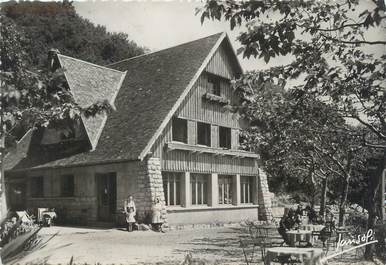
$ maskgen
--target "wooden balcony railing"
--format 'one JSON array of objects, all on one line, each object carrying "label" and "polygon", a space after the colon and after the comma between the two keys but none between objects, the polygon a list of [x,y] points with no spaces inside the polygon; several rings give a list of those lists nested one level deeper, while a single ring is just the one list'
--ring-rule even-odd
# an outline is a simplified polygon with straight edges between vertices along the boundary
[{"label": "wooden balcony railing", "polygon": [[178,150],[182,150],[194,153],[206,153],[221,156],[230,156],[242,158],[259,158],[259,155],[254,153],[242,150],[227,149],[211,147],[200,145],[193,145],[177,142],[168,142],[165,147],[167,151]]}]

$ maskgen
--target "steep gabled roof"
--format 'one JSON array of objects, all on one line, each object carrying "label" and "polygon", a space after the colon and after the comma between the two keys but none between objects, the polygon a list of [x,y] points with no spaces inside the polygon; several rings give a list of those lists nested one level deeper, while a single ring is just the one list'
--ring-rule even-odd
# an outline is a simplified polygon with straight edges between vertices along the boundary
[{"label": "steep gabled roof", "polygon": [[[120,134],[123,137],[114,137],[115,143],[121,138],[125,144],[129,143],[127,151],[130,152],[131,159],[143,159],[162,130],[195,82],[226,35],[222,33],[214,35],[147,55],[129,59],[108,66],[120,70],[125,70],[129,73],[123,84],[122,94],[122,107],[125,109],[123,113],[130,113],[127,118],[130,119],[124,124],[119,122],[115,123],[116,120],[110,119],[112,127],[106,127],[105,136]],[[124,131],[117,128],[118,123]]]},{"label": "steep gabled roof", "polygon": [[[85,108],[93,104],[107,100],[108,100],[111,105],[114,105],[114,101],[124,78],[127,73],[97,65],[59,54],[57,56],[60,64],[65,70],[64,74],[75,100],[80,106]],[[105,114],[100,114],[93,117],[82,117],[82,120],[93,149],[95,149],[101,132],[105,123],[107,115]]]},{"label": "steep gabled roof", "polygon": [[28,156],[29,151],[31,143],[33,132],[33,130],[28,130],[24,136],[16,143],[16,148],[11,149],[6,155],[4,158],[4,169],[12,169],[17,167],[20,162]]},{"label": "steep gabled roof", "polygon": [[[143,159],[146,155],[163,129],[196,81],[224,39],[230,44],[228,38],[225,33],[220,33],[160,51],[124,60],[107,66],[113,69],[118,73],[127,73],[116,96],[114,104],[117,110],[110,113],[102,129],[98,142],[92,151],[80,153],[33,166],[36,168],[69,166]],[[99,71],[97,66],[68,57],[60,56],[61,64],[67,66],[66,78],[71,81],[70,87],[83,93],[92,93],[92,89],[96,88],[100,89],[102,86],[98,85],[90,87],[86,77],[93,78]],[[114,92],[109,90],[103,96],[110,97]],[[113,84],[117,82],[119,75],[115,76]],[[77,71],[81,71],[84,75],[80,78]],[[73,93],[75,97],[82,94]],[[86,66],[87,72],[81,69]],[[85,127],[89,126],[85,121]],[[114,73],[107,70],[108,73]]]}]

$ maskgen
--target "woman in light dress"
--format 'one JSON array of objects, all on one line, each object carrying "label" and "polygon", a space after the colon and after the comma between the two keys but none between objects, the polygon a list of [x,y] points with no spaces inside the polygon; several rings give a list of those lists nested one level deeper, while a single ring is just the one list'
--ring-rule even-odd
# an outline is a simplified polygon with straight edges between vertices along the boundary
[{"label": "woman in light dress", "polygon": [[162,205],[158,197],[155,200],[155,202],[152,207],[152,225],[154,230],[158,232],[164,232],[162,229],[163,219],[162,221],[161,213],[162,209]]}]

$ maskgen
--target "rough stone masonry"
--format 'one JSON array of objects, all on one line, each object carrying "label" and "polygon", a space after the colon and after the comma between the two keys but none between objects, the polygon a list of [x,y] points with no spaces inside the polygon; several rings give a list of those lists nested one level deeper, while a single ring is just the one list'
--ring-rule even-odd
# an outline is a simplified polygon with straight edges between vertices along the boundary
[{"label": "rough stone masonry", "polygon": [[165,198],[163,188],[160,159],[158,158],[151,157],[145,160],[144,160],[139,169],[137,181],[138,191],[137,199],[136,203],[137,207],[137,213],[138,221],[146,223],[151,223],[152,210],[151,210],[156,198],[159,198],[163,206],[162,212],[161,212],[164,223],[167,223],[167,214],[165,204]]}]

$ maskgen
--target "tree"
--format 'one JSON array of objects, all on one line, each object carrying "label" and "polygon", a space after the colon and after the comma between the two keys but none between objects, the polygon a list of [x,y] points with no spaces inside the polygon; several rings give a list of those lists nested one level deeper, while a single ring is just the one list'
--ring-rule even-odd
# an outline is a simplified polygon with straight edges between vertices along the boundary
[{"label": "tree", "polygon": [[[381,10],[385,8],[382,1],[376,1],[373,10],[361,10],[362,6],[356,0],[340,1],[283,1],[277,0],[242,2],[209,0],[201,11],[201,22],[208,18],[228,20],[232,29],[237,25],[245,24],[247,28],[246,32],[241,32],[238,39],[242,46],[238,51],[248,58],[252,56],[262,58],[268,63],[271,57],[292,55],[294,59],[290,64],[271,68],[265,71],[257,71],[251,76],[254,81],[261,84],[267,82],[276,82],[282,84],[291,79],[297,79],[301,74],[305,74],[304,85],[296,87],[299,91],[299,99],[304,94],[310,94],[325,97],[325,101],[341,112],[342,116],[354,119],[365,126],[380,139],[385,140],[386,114],[385,104],[386,96],[385,87],[386,55],[376,55],[362,51],[359,46],[372,45],[386,45],[386,41],[380,40],[373,41],[365,39],[366,30],[370,27],[379,27],[386,16],[382,16]],[[356,15],[359,22],[351,22]],[[269,16],[276,18],[266,22]],[[361,12],[359,16],[354,14]]]},{"label": "tree", "polygon": [[[366,158],[367,168],[361,172],[367,176],[367,184],[369,187],[367,190],[367,196],[368,222],[369,226],[375,223],[377,217],[381,217],[380,213],[375,210],[380,209],[382,212],[384,207],[380,201],[381,193],[384,191],[380,189],[381,186],[380,177],[385,167],[384,160],[385,162],[385,154],[381,152],[377,152]],[[372,246],[366,247],[365,256],[367,259],[371,259],[373,253],[374,247]],[[378,243],[382,246],[382,241]],[[373,226],[370,227],[373,228]]]},{"label": "tree", "polygon": [[143,54],[147,49],[141,47],[132,41],[128,40],[128,35],[123,33],[114,33],[108,32],[104,26],[98,25],[96,26],[86,19],[79,16],[76,12],[74,7],[69,1],[57,2],[49,2],[29,1],[13,2],[1,3],[2,13],[7,17],[13,20],[19,30],[24,32],[26,40],[22,45],[30,58],[29,67],[31,69],[35,68],[39,69],[45,66],[47,55],[47,51],[53,48],[57,49],[63,54],[101,65],[105,65],[114,62]]},{"label": "tree", "polygon": [[[250,86],[248,90],[237,88],[238,84],[243,86],[242,82],[235,82],[234,84],[243,101],[238,110],[245,119],[249,120],[251,127],[245,132],[243,148],[257,150],[261,155],[266,170],[277,180],[277,176],[285,176],[289,185],[293,181],[298,187],[308,190],[311,204],[313,204],[317,190],[322,188],[321,197],[322,204],[320,213],[323,217],[325,207],[327,191],[327,183],[330,178],[339,178],[339,189],[335,190],[341,193],[339,222],[342,226],[350,183],[353,176],[354,165],[360,166],[362,155],[358,157],[357,149],[363,149],[360,144],[362,135],[361,130],[356,134],[346,134],[346,131],[356,131],[345,124],[345,120],[337,114],[335,110],[328,105],[312,97],[304,97],[301,101],[297,101],[297,92],[291,90],[287,91],[277,86],[259,87]],[[290,185],[287,190],[293,190]],[[283,182],[282,177],[278,181]]]},{"label": "tree", "polygon": [[[385,9],[384,0],[374,0],[371,8],[364,7],[362,2],[356,0],[328,1],[287,1],[275,0],[242,2],[209,0],[200,11],[202,24],[206,19],[228,20],[232,30],[238,25],[243,25],[247,28],[239,34],[238,40],[242,46],[238,51],[245,57],[253,56],[264,59],[267,64],[273,56],[286,56],[293,59],[289,64],[278,67],[273,67],[265,71],[255,71],[241,78],[243,86],[238,87],[244,90],[251,84],[261,86],[268,82],[274,83],[285,86],[288,80],[304,77],[302,85],[289,88],[295,90],[300,101],[305,97],[312,96],[329,105],[343,118],[353,120],[369,129],[363,131],[361,145],[384,150],[385,146],[382,142],[386,141],[386,103],[386,54],[373,54],[371,47],[379,45],[386,45],[386,41],[381,39],[368,39],[365,34],[369,28],[380,28],[386,17],[382,13]],[[351,130],[346,130],[347,139],[354,137],[358,133]],[[346,158],[350,160],[355,152],[350,150]],[[368,227],[372,228],[375,224],[369,219]]]},{"label": "tree", "polygon": [[1,124],[0,128],[1,148],[1,158],[0,162],[1,172],[0,178],[1,182],[1,206],[0,219],[3,220],[6,216],[6,210],[3,162],[3,158],[5,150],[4,141],[6,137],[21,120],[28,124],[29,128],[35,128],[43,126],[48,126],[49,123],[65,123],[78,118],[83,114],[86,116],[91,116],[102,111],[110,110],[108,101],[98,102],[86,108],[80,107],[74,100],[65,81],[62,68],[53,72],[49,69],[35,72],[28,70],[28,57],[23,48],[23,44],[26,40],[9,18],[1,16],[1,33],[0,37],[1,49],[1,69],[0,73],[1,95]]}]

